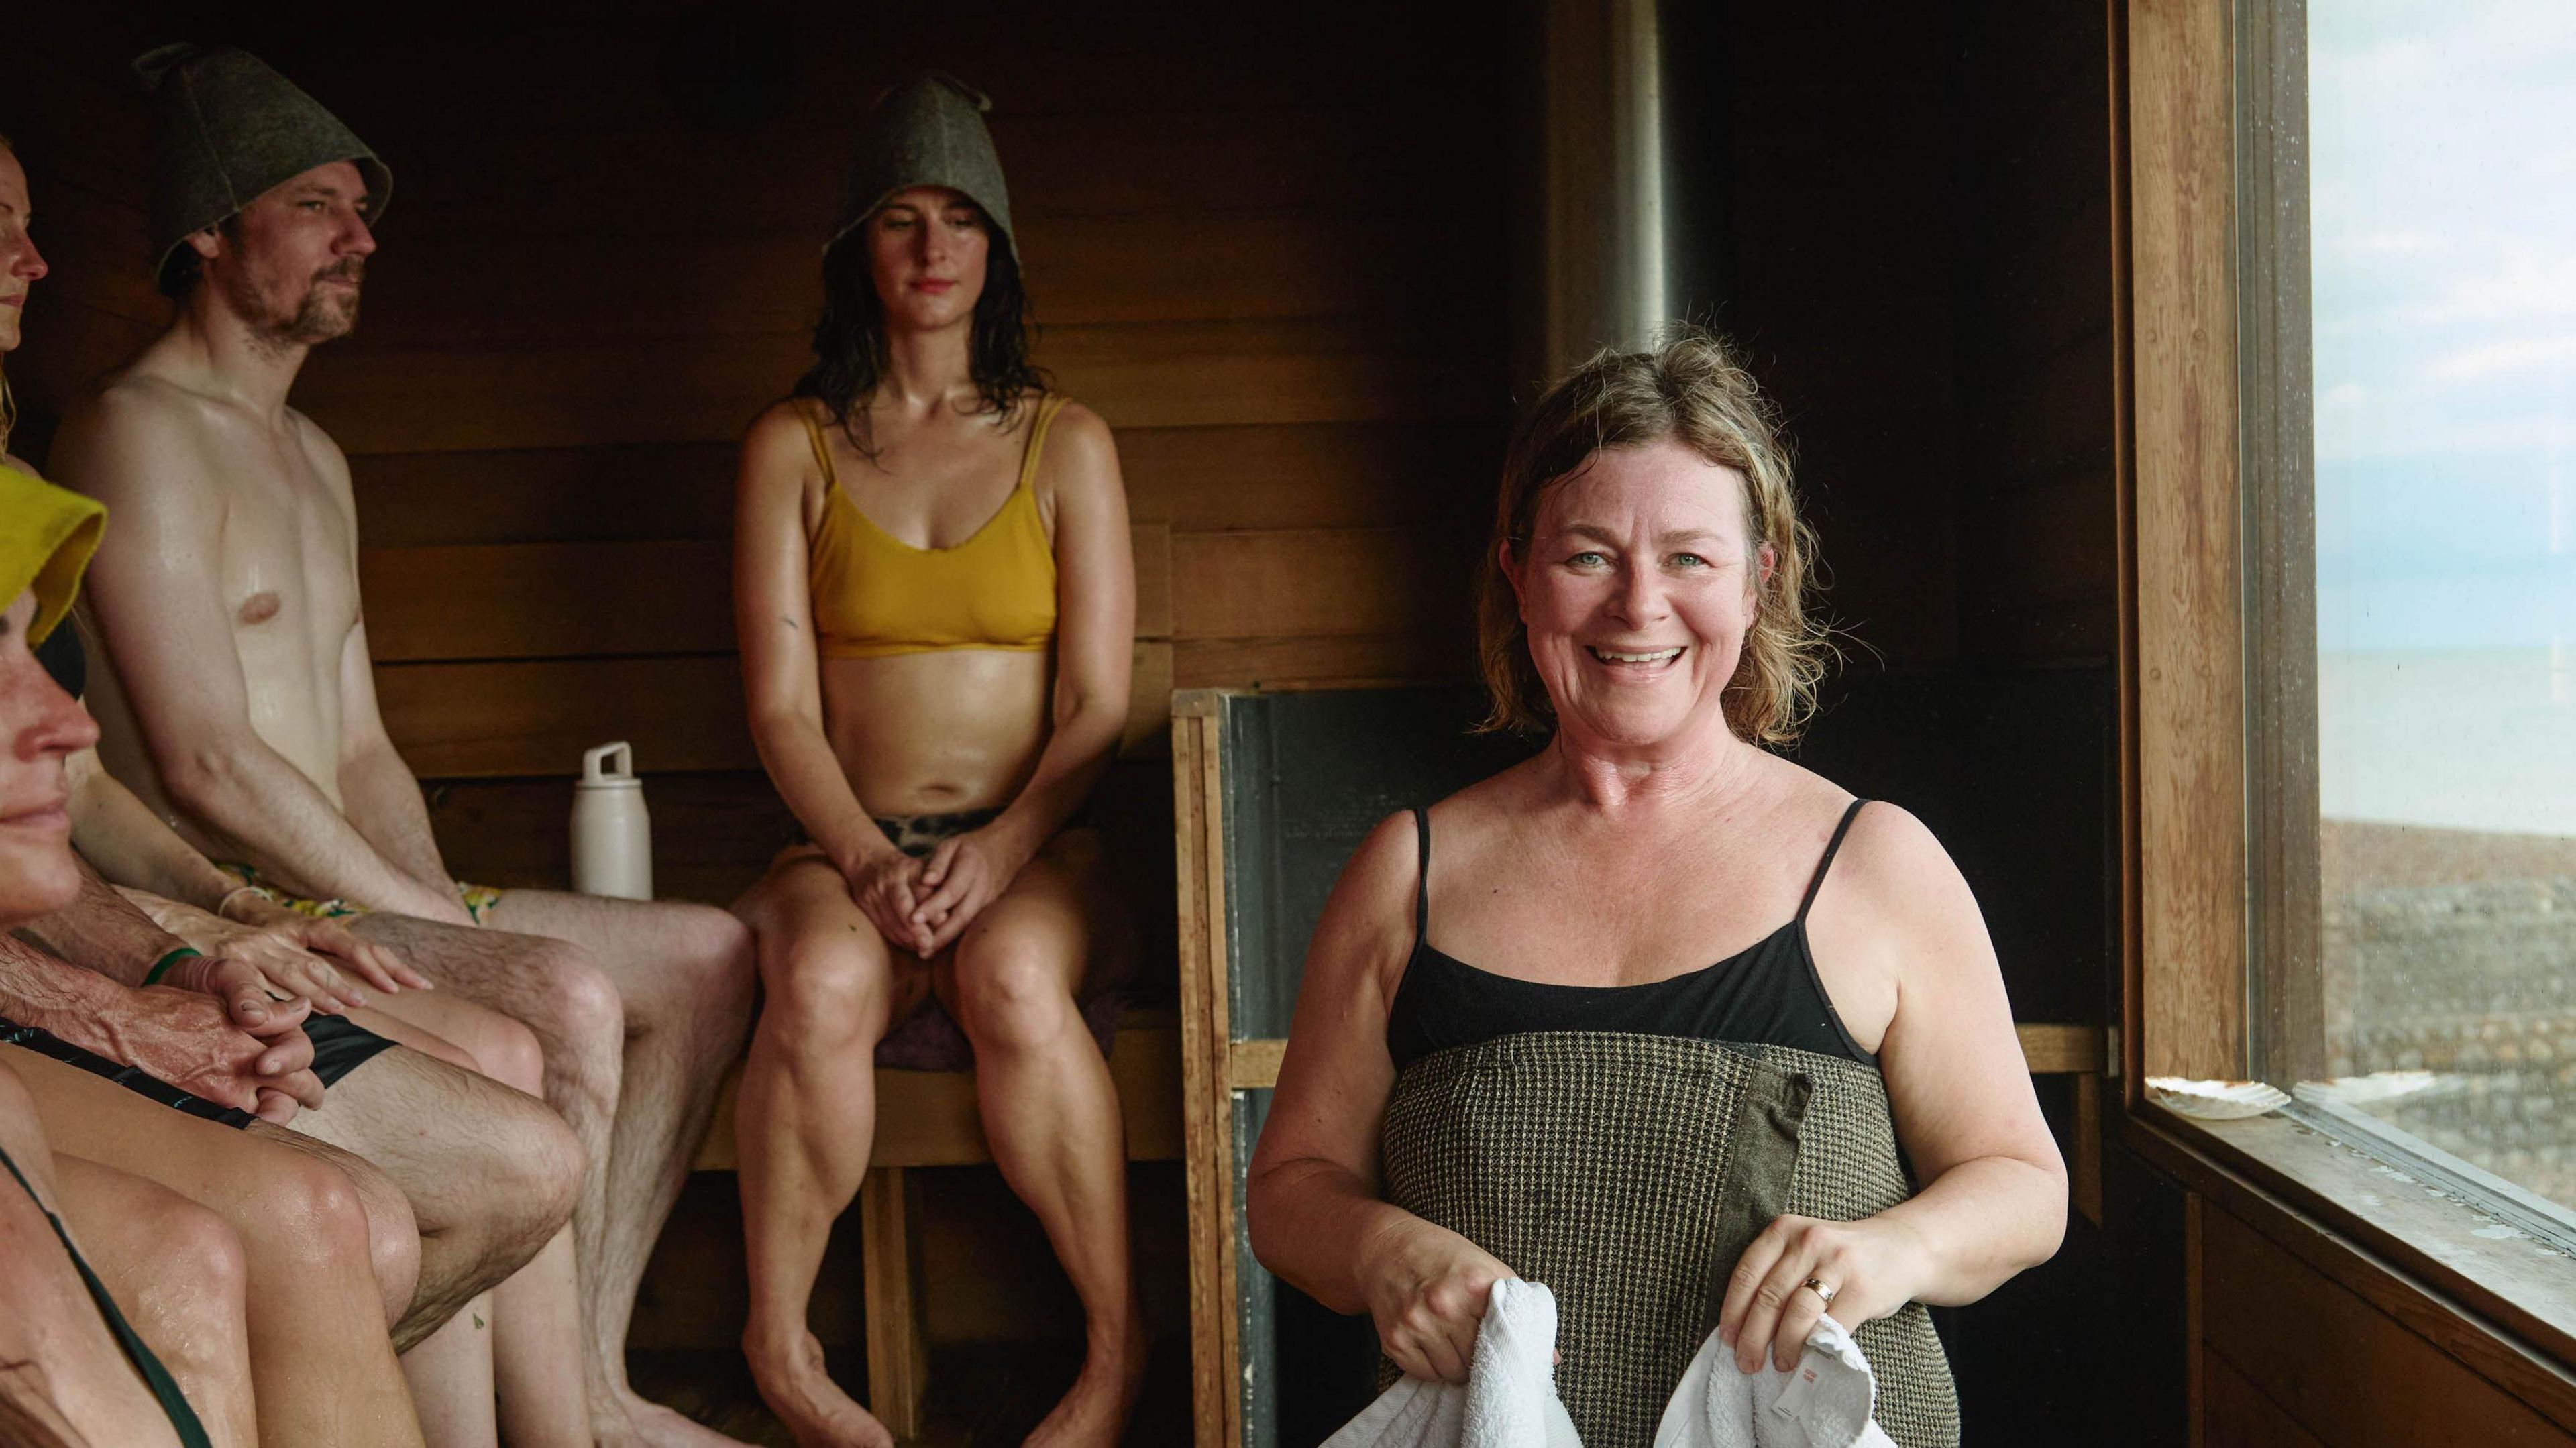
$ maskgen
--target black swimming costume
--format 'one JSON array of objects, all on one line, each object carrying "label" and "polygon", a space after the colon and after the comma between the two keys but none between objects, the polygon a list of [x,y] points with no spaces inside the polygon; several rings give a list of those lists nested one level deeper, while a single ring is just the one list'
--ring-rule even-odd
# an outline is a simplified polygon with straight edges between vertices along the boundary
[{"label": "black swimming costume", "polygon": [[134,1332],[103,1285],[72,1242],[61,1219],[37,1197],[32,1186],[5,1151],[0,1151],[0,1165],[46,1216],[111,1333],[159,1403],[177,1435],[181,1448],[210,1448],[210,1440],[202,1424],[173,1379],[149,1348]]},{"label": "black swimming costume", "polygon": [[[164,1082],[135,1067],[122,1065],[37,1028],[0,1018],[0,1044],[15,1045],[105,1078],[175,1110],[239,1130],[256,1119],[252,1114],[212,1102]],[[395,1043],[336,1016],[312,1016],[304,1025],[315,1052],[313,1069],[325,1087],[331,1086]]]},{"label": "black swimming costume", "polygon": [[1417,941],[1389,1012],[1386,1043],[1398,1071],[1436,1051],[1527,1031],[1619,1032],[1794,1047],[1876,1068],[1876,1058],[1851,1037],[1827,996],[1808,948],[1805,919],[1850,824],[1865,801],[1853,801],[1825,849],[1794,918],[1748,949],[1699,970],[1658,981],[1622,986],[1590,986],[1539,982],[1482,971],[1430,946],[1427,940],[1427,881],[1430,845],[1427,811],[1416,810],[1424,885],[1417,887]]}]

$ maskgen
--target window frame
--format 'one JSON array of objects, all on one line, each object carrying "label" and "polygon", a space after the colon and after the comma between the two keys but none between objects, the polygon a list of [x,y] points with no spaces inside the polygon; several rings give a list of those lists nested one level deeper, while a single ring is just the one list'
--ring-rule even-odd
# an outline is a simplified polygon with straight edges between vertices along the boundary
[{"label": "window frame", "polygon": [[[2258,1061],[2297,1080],[2324,1075],[2319,936],[2312,423],[2308,308],[2304,0],[2111,0],[2120,636],[2123,950],[2120,1135],[2127,1146],[2566,1425],[2576,1421],[2576,1255],[2534,1272],[2529,1244],[2477,1236],[2490,1221],[2427,1184],[2444,1180],[2400,1133],[2358,1116],[2303,1105],[2248,1123],[2185,1120],[2146,1097],[2146,1076],[2246,1078]],[[2471,1168],[2451,1189],[2515,1190]],[[2522,1193],[2519,1210],[2576,1217]]]}]

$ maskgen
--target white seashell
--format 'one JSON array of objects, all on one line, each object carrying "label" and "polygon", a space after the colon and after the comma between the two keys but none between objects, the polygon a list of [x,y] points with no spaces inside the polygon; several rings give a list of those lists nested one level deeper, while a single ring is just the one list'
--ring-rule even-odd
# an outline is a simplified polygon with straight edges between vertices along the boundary
[{"label": "white seashell", "polygon": [[2146,1082],[2152,1099],[2181,1116],[2205,1120],[2231,1120],[2260,1116],[2290,1103],[2290,1096],[2263,1082],[2198,1080],[2174,1077],[2152,1077]]}]

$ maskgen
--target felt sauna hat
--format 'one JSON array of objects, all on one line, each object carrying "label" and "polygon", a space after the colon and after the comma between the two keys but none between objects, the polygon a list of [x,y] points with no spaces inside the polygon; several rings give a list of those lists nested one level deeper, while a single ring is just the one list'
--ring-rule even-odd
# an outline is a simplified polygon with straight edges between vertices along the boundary
[{"label": "felt sauna hat", "polygon": [[1001,164],[982,115],[992,106],[989,97],[950,76],[933,72],[892,88],[879,99],[862,132],[849,180],[847,204],[827,246],[838,243],[898,192],[914,186],[942,186],[962,192],[984,212],[1016,262],[1017,256]]},{"label": "felt sauna hat", "polygon": [[105,507],[92,499],[55,486],[15,469],[0,465],[0,609],[12,605],[21,591],[34,590],[38,608],[28,634],[30,644],[43,641],[68,613],[86,565],[100,541],[105,522]]},{"label": "felt sauna hat", "polygon": [[159,47],[134,60],[133,67],[153,102],[154,130],[149,202],[150,249],[156,276],[188,235],[226,221],[269,190],[313,168],[339,161],[355,162],[368,190],[362,214],[371,225],[381,216],[390,193],[391,172],[360,139],[322,105],[257,58],[234,48],[205,48],[185,43]]}]

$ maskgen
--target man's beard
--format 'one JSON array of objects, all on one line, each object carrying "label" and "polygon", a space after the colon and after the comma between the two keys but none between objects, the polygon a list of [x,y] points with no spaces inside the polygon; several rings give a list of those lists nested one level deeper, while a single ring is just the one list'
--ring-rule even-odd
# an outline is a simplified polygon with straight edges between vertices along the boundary
[{"label": "man's beard", "polygon": [[364,274],[362,264],[343,263],[314,275],[289,316],[243,279],[236,285],[232,299],[237,313],[254,320],[254,328],[262,340],[278,348],[315,345],[337,339],[354,330],[358,312],[358,294],[354,287],[343,296],[325,288],[325,281],[336,278],[358,283]]}]

